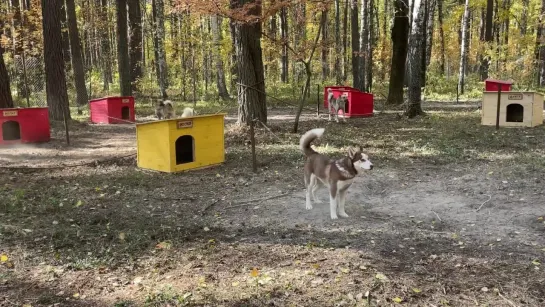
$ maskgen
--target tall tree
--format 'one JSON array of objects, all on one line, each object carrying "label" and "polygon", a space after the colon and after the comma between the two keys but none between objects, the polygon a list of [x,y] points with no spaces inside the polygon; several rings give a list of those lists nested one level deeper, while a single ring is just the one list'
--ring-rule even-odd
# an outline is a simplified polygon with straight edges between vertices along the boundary
[{"label": "tall tree", "polygon": [[545,6],[545,0],[541,0],[541,6],[540,15],[537,29],[536,42],[537,47],[536,48],[536,58],[538,65],[538,75],[537,73],[538,81],[538,86],[545,86],[545,30],[544,26]]},{"label": "tall tree", "polygon": [[[328,27],[326,27],[328,26],[322,27],[322,35],[321,56],[322,76],[322,80],[325,81],[329,76],[329,68],[328,55],[329,51],[328,32]],[[327,25],[327,21],[328,9],[327,9],[322,12],[325,16],[326,20]]]},{"label": "tall tree", "polygon": [[362,73],[360,67],[361,60],[360,45],[360,35],[358,25],[358,0],[351,0],[351,44],[352,50],[351,54],[352,62],[353,87],[362,91],[364,90],[363,87]]},{"label": "tall tree", "polygon": [[[0,108],[12,108],[14,105],[11,91],[10,86],[10,81],[7,69],[5,64],[3,55],[4,53],[4,49],[0,41]],[[0,19],[0,28],[3,28],[3,24]]]},{"label": "tall tree", "polygon": [[369,23],[368,25],[369,17],[369,10],[368,6],[369,4],[369,0],[362,0],[360,9],[361,9],[360,37],[359,52],[359,65],[357,69],[358,79],[361,84],[358,88],[363,91],[368,91],[367,85],[366,74],[366,66],[368,58],[369,32]]},{"label": "tall tree", "polygon": [[343,61],[344,57],[341,52],[342,52],[341,45],[341,33],[340,29],[341,25],[340,14],[341,14],[340,9],[340,0],[335,0],[335,40],[334,57],[335,61],[334,64],[334,72],[335,76],[336,84],[340,84],[342,80],[342,67],[344,66]]},{"label": "tall tree", "polygon": [[288,83],[289,69],[288,44],[289,40],[288,33],[288,8],[285,6],[280,9],[280,21],[281,25],[280,28],[282,44],[281,67],[281,82]]},{"label": "tall tree", "polygon": [[165,34],[164,11],[164,0],[152,0],[152,5],[154,21],[154,41],[155,57],[158,81],[161,93],[162,98],[164,99],[168,98],[167,92],[168,84],[168,77],[166,57],[165,46]]},{"label": "tall tree", "polygon": [[62,0],[41,0],[44,44],[44,53],[45,67],[46,87],[47,101],[49,109],[49,115],[52,120],[57,120],[70,119],[69,103],[68,99],[66,83],[65,68],[63,56],[61,24],[61,14]]},{"label": "tall tree", "polygon": [[110,50],[109,19],[108,14],[108,0],[97,0],[99,7],[99,15],[103,22],[97,24],[102,35],[100,41],[101,57],[101,61],[103,76],[103,90],[108,91],[109,89],[109,84],[113,82],[112,69]]},{"label": "tall tree", "polygon": [[121,96],[131,96],[132,92],[131,83],[130,66],[128,42],[128,30],[127,7],[127,0],[117,0],[117,44],[118,64],[118,68]]},{"label": "tall tree", "polygon": [[409,49],[409,71],[408,104],[406,115],[410,118],[415,117],[424,113],[421,107],[421,102],[422,98],[421,87],[423,86],[421,77],[422,63],[422,57],[425,56],[425,50],[422,50],[425,27],[425,12],[426,0],[414,0],[413,9],[413,22],[411,30]]},{"label": "tall tree", "polygon": [[464,92],[465,79],[468,55],[469,39],[469,0],[465,0],[464,12],[462,20],[462,42],[460,56],[459,76],[458,85],[459,94],[463,94]]},{"label": "tall tree", "polygon": [[222,18],[217,16],[215,13],[211,17],[211,27],[213,39],[213,47],[214,61],[216,64],[216,80],[218,91],[220,98],[225,100],[229,99],[229,94],[227,90],[226,82],[225,77],[224,66],[220,51],[221,50],[222,28]]},{"label": "tall tree", "polygon": [[343,78],[342,76],[343,81],[346,81],[348,77],[349,66],[348,55],[348,15],[349,1],[353,1],[351,0],[345,0],[343,24],[343,34],[342,36],[343,40],[342,44],[343,70]]},{"label": "tall tree", "polygon": [[403,88],[405,72],[406,61],[408,49],[409,23],[409,13],[408,0],[394,0],[394,9],[395,9],[393,26],[391,35],[392,43],[392,56],[390,70],[389,92],[387,102],[389,104],[398,105],[403,103]]},{"label": "tall tree", "polygon": [[85,81],[85,72],[83,64],[82,49],[77,24],[75,5],[74,0],[66,0],[67,19],[68,23],[70,39],[71,52],[72,66],[74,74],[75,85],[77,94],[77,98],[78,114],[82,114],[82,107],[86,105],[88,101],[88,96]]},{"label": "tall tree", "polygon": [[528,20],[529,0],[522,0],[522,8],[520,20],[520,34],[522,35],[526,35],[527,32]]},{"label": "tall tree", "polygon": [[244,21],[239,21],[235,23],[235,48],[237,60],[238,87],[238,124],[247,124],[256,119],[263,123],[267,122],[267,115],[264,72],[261,43],[262,24],[260,20],[262,9],[260,0],[231,0],[231,7],[235,10],[241,10],[244,17]]},{"label": "tall tree", "polygon": [[426,68],[430,65],[432,52],[433,41],[434,25],[435,18],[436,2],[439,0],[430,0],[428,4],[428,12],[426,30],[426,49],[425,64],[425,68]]},{"label": "tall tree", "polygon": [[67,19],[66,6],[64,1],[62,1],[61,6],[60,20],[61,24],[62,38],[63,54],[66,68],[70,69],[71,63],[70,45],[68,28],[67,23]]},{"label": "tall tree", "polygon": [[[130,61],[131,83],[133,92],[138,92],[138,82],[142,77],[143,46],[142,23],[142,15],[141,11],[140,0],[128,0],[128,14],[130,31],[129,29],[129,55]],[[173,24],[171,28],[175,28],[175,24]]]},{"label": "tall tree", "polygon": [[439,70],[442,75],[446,74],[445,73],[445,41],[443,18],[443,0],[437,0],[438,19],[439,27],[440,50],[440,65]]}]

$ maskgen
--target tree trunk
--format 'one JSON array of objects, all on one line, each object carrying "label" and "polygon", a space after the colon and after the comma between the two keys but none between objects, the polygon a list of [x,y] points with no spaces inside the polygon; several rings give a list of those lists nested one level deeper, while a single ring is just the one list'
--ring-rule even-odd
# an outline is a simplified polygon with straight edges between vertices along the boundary
[{"label": "tree trunk", "polygon": [[78,114],[82,114],[81,108],[87,105],[88,101],[88,95],[86,86],[84,65],[83,67],[82,49],[78,30],[74,0],[66,0],[67,19],[68,23],[70,39],[72,66],[74,74],[75,85],[77,94],[77,98]]},{"label": "tree trunk", "polygon": [[167,100],[168,96],[167,92],[168,84],[168,77],[166,57],[165,46],[165,36],[164,13],[164,0],[152,0],[152,6],[154,14],[154,34],[155,48],[157,75],[162,98]]},{"label": "tree trunk", "polygon": [[118,64],[118,68],[120,87],[120,94],[123,96],[131,96],[132,94],[130,70],[130,66],[128,42],[128,31],[127,8],[127,0],[117,0],[117,44]]},{"label": "tree trunk", "polygon": [[61,0],[61,11],[59,17],[60,17],[62,37],[62,42],[63,58],[65,62],[65,67],[68,71],[71,67],[70,49],[69,34],[68,30],[67,21],[66,7],[65,2]]},{"label": "tree trunk", "polygon": [[[264,74],[261,43],[262,26],[260,22],[252,21],[253,22],[235,23],[235,37],[236,42],[235,47],[237,59],[237,64],[238,78],[240,85],[238,85],[238,124],[244,124],[249,125],[251,121],[256,119],[265,124],[267,121],[267,115]],[[261,2],[249,0],[232,0],[231,5],[235,8],[239,8],[248,3],[255,4],[247,8],[246,13],[247,20],[257,20],[261,15]]]},{"label": "tree trunk", "polygon": [[[143,73],[142,68],[143,53],[142,26],[142,16],[140,4],[140,0],[128,0],[128,14],[130,31],[129,32],[129,54],[130,62],[131,80],[132,92],[138,92],[138,83],[141,78]],[[176,27],[173,23],[172,28]]]},{"label": "tree trunk", "polygon": [[432,51],[433,42],[434,24],[435,17],[436,3],[437,0],[430,0],[429,2],[428,13],[427,28],[426,41],[427,39],[426,46],[426,58],[425,56],[426,62],[426,68],[430,65],[431,61]]},{"label": "tree trunk", "polygon": [[352,62],[353,87],[360,90],[363,90],[363,80],[361,80],[362,72],[361,74],[360,67],[361,60],[360,51],[360,35],[358,25],[358,0],[351,0],[351,43],[352,50],[351,54]]},{"label": "tree trunk", "polygon": [[520,26],[520,31],[521,35],[526,35],[527,31],[528,20],[528,16],[529,0],[522,0],[522,8]]},{"label": "tree trunk", "polygon": [[462,41],[460,57],[459,75],[458,86],[458,90],[460,94],[464,93],[465,78],[468,54],[469,40],[469,0],[465,0],[465,5],[461,28],[462,32]]},{"label": "tree trunk", "polygon": [[367,91],[366,70],[366,66],[368,58],[369,32],[369,6],[369,0],[362,0],[360,9],[361,11],[360,36],[359,47],[359,64],[357,72],[359,82],[359,86],[353,86],[362,91]]},{"label": "tree trunk", "polygon": [[[326,81],[329,76],[330,72],[328,59],[329,57],[329,53],[328,32],[328,27],[326,26],[322,28],[322,34],[321,55],[322,77],[322,81]],[[326,10],[322,12],[324,13],[326,20],[326,25],[327,23],[327,17],[328,11],[326,8]]]},{"label": "tree trunk", "polygon": [[215,57],[214,62],[216,63],[217,77],[216,81],[219,95],[221,99],[225,100],[229,100],[229,94],[227,90],[225,77],[224,66],[220,51],[221,49],[221,31],[222,19],[216,15],[211,15],[211,27],[213,39],[213,52]]},{"label": "tree trunk", "polygon": [[[493,41],[493,26],[494,4],[494,0],[487,0],[486,12],[486,16],[484,28],[484,35],[483,39],[485,43],[485,50],[489,50],[491,46],[490,45]],[[481,82],[488,78],[490,62],[490,57],[486,55],[482,55],[481,58],[480,68],[480,72]]]},{"label": "tree trunk", "polygon": [[344,11],[343,26],[343,34],[342,38],[343,38],[342,48],[343,68],[343,73],[342,78],[343,82],[346,82],[348,77],[348,69],[349,71],[348,64],[348,57],[347,53],[348,49],[348,13],[349,1],[351,0],[346,0],[345,3]]},{"label": "tree trunk", "polygon": [[61,24],[61,14],[62,0],[41,0],[42,5],[44,48],[45,71],[47,100],[49,111],[49,115],[52,120],[62,120],[66,117],[67,120],[71,118],[70,114],[66,83],[65,68],[63,54]]},{"label": "tree trunk", "polygon": [[394,16],[394,20],[391,34],[392,44],[392,56],[390,69],[389,92],[387,102],[387,104],[394,105],[398,105],[403,103],[403,88],[405,73],[406,61],[408,49],[409,23],[409,17],[408,0],[394,0],[394,7],[395,11]]},{"label": "tree trunk", "polygon": [[545,86],[545,32],[544,27],[545,5],[545,0],[541,0],[541,9],[540,14],[537,31],[537,46],[536,51],[538,66],[538,86]]},{"label": "tree trunk", "polygon": [[340,16],[341,12],[340,11],[340,0],[335,0],[335,47],[333,48],[334,52],[334,60],[335,58],[334,67],[334,71],[336,84],[340,84],[342,81],[342,69],[340,69],[344,66],[343,59],[344,57],[341,52],[343,51],[339,48],[341,45],[341,35],[340,26],[341,28],[340,21],[341,23]]},{"label": "tree trunk", "polygon": [[373,17],[376,16],[376,24],[378,28],[378,20],[379,22],[377,11],[375,7],[374,0],[369,0],[369,11],[368,15],[369,15],[368,23],[369,31],[368,29],[369,36],[367,48],[367,52],[366,61],[367,62],[366,67],[367,71],[365,71],[366,75],[365,92],[371,92],[372,87],[373,83],[373,59],[374,47],[378,36],[377,31],[375,33],[375,22],[373,22]]},{"label": "tree trunk", "polygon": [[103,91],[109,91],[109,84],[113,82],[112,69],[110,50],[109,26],[108,9],[108,0],[98,0],[100,7],[99,15],[103,22],[99,23],[98,26],[102,34],[100,42],[101,46],[101,59],[103,78]]},{"label": "tree trunk", "polygon": [[[4,52],[1,42],[0,43],[0,108],[10,108],[14,107],[14,104],[11,92],[10,85],[10,81],[7,69],[4,60],[3,56]],[[4,27],[3,24],[0,20],[0,26]]]},{"label": "tree trunk", "polygon": [[411,31],[409,49],[409,73],[410,71],[408,94],[408,108],[406,114],[410,119],[424,113],[421,107],[421,88],[422,86],[421,81],[422,57],[425,56],[425,50],[422,50],[423,40],[425,28],[424,29],[425,19],[424,21],[426,0],[414,0],[413,19],[413,23]]},{"label": "tree trunk", "polygon": [[439,26],[440,48],[440,66],[439,68],[441,75],[445,75],[445,40],[443,18],[443,0],[437,0],[438,20]]},{"label": "tree trunk", "polygon": [[283,6],[280,11],[281,35],[282,44],[281,67],[281,80],[284,84],[288,82],[289,73],[289,69],[288,44],[288,18],[287,7]]}]

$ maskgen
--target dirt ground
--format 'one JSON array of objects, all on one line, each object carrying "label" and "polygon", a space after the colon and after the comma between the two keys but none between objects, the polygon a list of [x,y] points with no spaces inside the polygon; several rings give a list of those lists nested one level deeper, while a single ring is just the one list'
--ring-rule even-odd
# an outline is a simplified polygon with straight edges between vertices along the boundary
[{"label": "dirt ground", "polygon": [[[309,111],[304,114],[298,134],[291,133],[293,110],[275,109],[269,111],[268,129],[256,129],[259,172],[252,174],[248,130],[235,126],[233,109],[226,118],[226,162],[218,167],[170,175],[136,168],[134,127],[130,125],[91,125],[81,122],[71,122],[71,147],[64,144],[63,126],[54,124],[51,143],[0,149],[0,306],[230,306],[545,306],[545,195],[545,127],[495,130],[491,127],[481,127],[476,106],[426,104],[427,117],[411,120],[400,118],[393,112],[378,113],[373,118],[351,119],[345,124],[329,123],[323,114],[321,120]],[[314,204],[314,210],[305,210],[302,171],[304,160],[298,149],[299,134],[314,127],[326,127],[324,138],[316,143],[316,149],[339,158],[347,145],[362,144],[376,167],[355,181],[346,198],[349,218],[331,221],[326,203]],[[324,188],[318,194],[324,201],[329,197]]]}]

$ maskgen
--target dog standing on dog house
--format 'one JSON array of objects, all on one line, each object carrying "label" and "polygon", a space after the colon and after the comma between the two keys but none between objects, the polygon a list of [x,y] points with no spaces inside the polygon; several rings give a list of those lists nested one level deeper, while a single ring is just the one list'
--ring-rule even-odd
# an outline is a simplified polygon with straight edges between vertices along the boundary
[{"label": "dog standing on dog house", "polygon": [[315,194],[319,187],[320,183],[324,184],[329,189],[330,201],[330,215],[333,220],[338,219],[338,216],[344,217],[348,217],[345,211],[345,198],[348,188],[352,185],[354,178],[358,175],[362,174],[364,170],[373,170],[373,165],[367,155],[362,152],[362,148],[350,147],[347,154],[349,155],[337,160],[333,160],[328,157],[317,152],[311,148],[311,142],[322,136],[325,130],[324,128],[317,128],[309,131],[302,135],[300,139],[300,149],[306,157],[304,169],[304,177],[306,192],[306,209],[309,210],[313,209],[310,197],[317,203],[321,202]]}]

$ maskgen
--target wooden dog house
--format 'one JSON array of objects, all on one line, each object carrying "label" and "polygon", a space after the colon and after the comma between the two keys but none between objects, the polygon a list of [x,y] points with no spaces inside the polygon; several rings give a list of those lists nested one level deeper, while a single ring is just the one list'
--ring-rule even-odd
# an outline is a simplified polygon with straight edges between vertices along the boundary
[{"label": "wooden dog house", "polygon": [[[502,92],[500,99],[500,106],[499,125],[506,127],[533,127],[543,124],[543,112],[544,108],[542,95],[534,92]],[[494,91],[492,92],[488,91],[483,93],[482,109],[481,118],[482,125],[496,125],[496,121],[498,100],[498,92]]]},{"label": "wooden dog house", "polygon": [[135,122],[135,106],[134,97],[130,96],[125,97],[107,97],[98,99],[90,100],[90,115],[92,123],[117,124],[121,124],[129,122]]},{"label": "wooden dog house", "polygon": [[40,108],[20,108],[0,109],[0,145],[5,144],[32,143],[46,142],[50,141],[50,127],[49,116],[47,107],[42,107]]},{"label": "wooden dog house", "polygon": [[372,94],[359,91],[358,89],[346,86],[329,86],[324,88],[324,108],[328,109],[330,113],[327,99],[328,93],[328,89],[331,89],[335,98],[338,98],[345,93],[348,97],[348,101],[345,107],[346,111],[344,115],[348,118],[355,117],[367,117],[373,115],[373,109],[374,99]]},{"label": "wooden dog house", "polygon": [[147,122],[136,125],[137,147],[137,167],[166,172],[177,172],[201,168],[223,163],[225,159],[224,132],[224,114],[215,114]]}]

